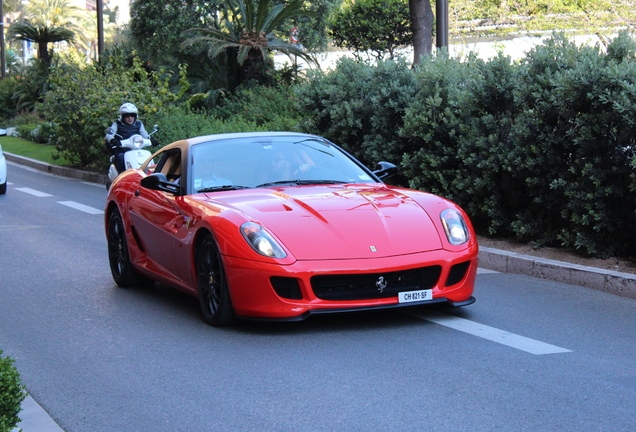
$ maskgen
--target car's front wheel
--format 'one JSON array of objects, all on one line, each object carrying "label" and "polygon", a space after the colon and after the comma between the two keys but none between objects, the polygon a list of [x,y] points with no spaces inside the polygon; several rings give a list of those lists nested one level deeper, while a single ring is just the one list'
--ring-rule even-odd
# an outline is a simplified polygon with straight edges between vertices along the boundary
[{"label": "car's front wheel", "polygon": [[7,182],[0,184],[0,194],[5,194],[7,190]]},{"label": "car's front wheel", "polygon": [[213,237],[208,234],[201,240],[197,249],[196,265],[199,299],[202,314],[205,322],[213,326],[222,326],[230,324],[234,321],[235,317],[230,297],[222,259],[215,241]]},{"label": "car's front wheel", "polygon": [[111,272],[114,280],[120,287],[129,287],[149,284],[150,280],[137,273],[131,264],[123,220],[119,211],[116,209],[111,212],[109,218],[107,239],[109,260]]}]

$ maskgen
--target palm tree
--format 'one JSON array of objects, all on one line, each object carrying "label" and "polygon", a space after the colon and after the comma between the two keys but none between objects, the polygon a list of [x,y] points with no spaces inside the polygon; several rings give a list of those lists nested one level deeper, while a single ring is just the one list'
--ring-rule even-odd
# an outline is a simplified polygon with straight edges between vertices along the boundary
[{"label": "palm tree", "polygon": [[95,14],[90,14],[84,9],[75,6],[71,0],[29,0],[25,7],[25,15],[28,21],[35,26],[44,27],[51,29],[58,28],[68,29],[74,33],[73,41],[78,48],[86,52],[91,45],[95,38],[97,22]]},{"label": "palm tree", "polygon": [[227,2],[227,7],[221,15],[221,28],[195,28],[188,31],[196,35],[183,42],[182,48],[200,42],[209,44],[208,54],[212,59],[227,51],[236,53],[237,62],[241,67],[242,79],[253,79],[260,80],[260,73],[270,52],[277,51],[290,55],[295,55],[302,58],[309,63],[314,61],[311,55],[305,53],[301,47],[284,41],[276,37],[273,32],[278,27],[288,18],[299,15],[310,15],[303,8],[305,0],[293,0],[286,4],[281,4],[271,7],[269,0],[232,0]]},{"label": "palm tree", "polygon": [[75,37],[75,33],[67,28],[59,27],[48,28],[47,26],[35,25],[29,22],[21,24],[12,24],[8,32],[8,37],[12,39],[33,42],[38,44],[38,57],[46,66],[50,65],[53,49],[49,51],[48,44],[63,41],[72,42]]}]

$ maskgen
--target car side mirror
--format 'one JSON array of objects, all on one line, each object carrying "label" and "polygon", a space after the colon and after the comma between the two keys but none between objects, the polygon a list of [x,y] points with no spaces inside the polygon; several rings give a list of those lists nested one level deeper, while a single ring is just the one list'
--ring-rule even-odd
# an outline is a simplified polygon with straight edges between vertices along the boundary
[{"label": "car side mirror", "polygon": [[152,190],[162,191],[176,195],[180,193],[180,185],[172,182],[168,181],[166,176],[162,173],[153,173],[142,179],[140,183],[142,187]]},{"label": "car side mirror", "polygon": [[376,170],[372,172],[379,178],[383,181],[392,177],[398,173],[398,169],[396,165],[385,161],[382,161],[377,164]]}]

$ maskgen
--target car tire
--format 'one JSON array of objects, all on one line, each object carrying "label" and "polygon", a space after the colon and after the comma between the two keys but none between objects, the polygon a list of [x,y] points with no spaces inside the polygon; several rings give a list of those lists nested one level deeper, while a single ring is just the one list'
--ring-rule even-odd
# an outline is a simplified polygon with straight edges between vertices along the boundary
[{"label": "car tire", "polygon": [[117,285],[121,287],[127,287],[147,285],[153,282],[149,279],[137,273],[133,267],[130,258],[123,220],[119,211],[116,209],[111,212],[109,217],[107,238],[109,262],[112,276]]},{"label": "car tire", "polygon": [[198,244],[196,256],[196,269],[200,308],[205,322],[213,326],[223,326],[231,324],[235,321],[235,317],[232,305],[226,278],[222,258],[217,245],[213,237],[209,234],[204,236]]},{"label": "car tire", "polygon": [[7,182],[0,184],[0,195],[3,194],[5,194],[7,190]]}]

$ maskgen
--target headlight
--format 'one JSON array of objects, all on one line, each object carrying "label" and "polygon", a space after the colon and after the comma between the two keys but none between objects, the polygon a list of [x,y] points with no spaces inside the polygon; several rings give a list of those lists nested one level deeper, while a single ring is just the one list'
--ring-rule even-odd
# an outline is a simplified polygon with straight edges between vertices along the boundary
[{"label": "headlight", "polygon": [[142,136],[138,135],[134,137],[133,138],[133,144],[137,147],[141,147],[143,144],[144,140]]},{"label": "headlight", "polygon": [[285,258],[286,254],[285,252],[271,236],[271,235],[264,230],[260,225],[252,222],[245,222],[240,229],[242,234],[245,239],[256,252],[264,256],[279,258]]},{"label": "headlight", "polygon": [[466,243],[469,238],[468,230],[464,218],[456,211],[451,209],[443,210],[440,215],[448,241],[453,245],[460,245]]}]

